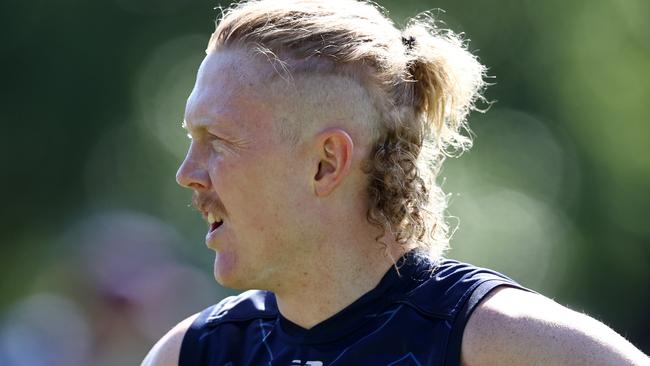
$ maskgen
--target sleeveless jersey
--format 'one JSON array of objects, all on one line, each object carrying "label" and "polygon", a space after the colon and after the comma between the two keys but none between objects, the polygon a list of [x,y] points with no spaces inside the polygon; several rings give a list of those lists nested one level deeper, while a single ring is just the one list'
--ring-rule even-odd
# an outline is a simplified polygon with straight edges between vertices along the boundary
[{"label": "sleeveless jersey", "polygon": [[331,366],[353,365],[384,366],[446,366],[459,364],[462,334],[469,316],[482,299],[492,290],[499,286],[508,286],[527,290],[500,273],[453,260],[443,259],[435,267],[429,262],[408,254],[389,270],[376,287],[338,313],[308,330],[294,324],[279,313],[274,294],[267,291],[252,290],[227,299],[202,311],[186,333],[182,342],[179,366]]}]

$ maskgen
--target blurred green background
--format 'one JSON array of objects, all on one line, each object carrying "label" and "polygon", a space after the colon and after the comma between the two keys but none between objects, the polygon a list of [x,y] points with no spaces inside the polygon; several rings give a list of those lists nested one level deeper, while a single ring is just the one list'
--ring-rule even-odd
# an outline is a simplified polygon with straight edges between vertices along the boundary
[{"label": "blurred green background", "polygon": [[[0,365],[125,365],[138,363],[153,343],[176,321],[230,294],[212,281],[212,253],[203,244],[205,225],[189,205],[190,194],[176,185],[173,175],[189,143],[180,127],[184,107],[216,16],[215,1],[150,0],[48,1],[3,0],[0,6],[2,85],[1,105],[4,132],[0,136],[2,167],[0,322]],[[459,223],[449,256],[497,269],[563,304],[588,313],[625,335],[646,353],[650,352],[650,126],[650,2],[643,0],[598,0],[390,1],[379,1],[398,24],[422,10],[432,9],[452,29],[466,33],[472,49],[489,68],[492,84],[486,96],[496,102],[487,114],[473,114],[470,123],[477,137],[473,151],[448,162],[440,178],[450,196],[452,221]]]}]

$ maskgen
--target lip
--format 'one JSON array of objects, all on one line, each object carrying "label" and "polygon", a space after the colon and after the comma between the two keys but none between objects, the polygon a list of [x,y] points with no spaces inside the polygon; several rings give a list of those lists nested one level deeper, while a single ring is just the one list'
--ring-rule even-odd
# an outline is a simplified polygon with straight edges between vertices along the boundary
[{"label": "lip", "polygon": [[214,230],[210,227],[207,234],[206,235],[205,240],[207,248],[216,249],[216,242],[217,238],[221,232],[222,232],[225,225],[225,221],[222,221],[222,224],[215,228]]}]

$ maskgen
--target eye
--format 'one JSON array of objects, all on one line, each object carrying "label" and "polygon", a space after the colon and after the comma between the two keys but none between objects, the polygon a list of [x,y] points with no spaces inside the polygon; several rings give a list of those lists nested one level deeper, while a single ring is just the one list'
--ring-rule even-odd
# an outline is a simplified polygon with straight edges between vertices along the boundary
[{"label": "eye", "polygon": [[216,136],[212,134],[207,134],[206,136],[207,142],[208,140],[214,150],[221,151],[225,150],[226,146],[226,141],[217,136]]},{"label": "eye", "polygon": [[213,149],[213,150],[218,151],[224,150],[223,149],[219,141],[217,140],[213,140],[212,142],[211,140],[211,145]]}]

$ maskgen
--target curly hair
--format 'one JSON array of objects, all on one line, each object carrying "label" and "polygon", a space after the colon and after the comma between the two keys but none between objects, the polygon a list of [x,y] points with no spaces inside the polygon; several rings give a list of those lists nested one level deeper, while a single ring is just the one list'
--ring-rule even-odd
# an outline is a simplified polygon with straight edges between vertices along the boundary
[{"label": "curly hair", "polygon": [[[417,248],[420,254],[435,260],[448,248],[450,232],[445,216],[447,197],[435,180],[446,157],[458,155],[472,146],[466,122],[467,114],[475,109],[475,101],[483,99],[485,68],[468,50],[465,40],[450,30],[440,28],[431,14],[424,13],[408,21],[401,32],[379,6],[368,1],[342,0],[251,0],[238,3],[223,11],[208,46],[208,51],[227,46],[243,46],[269,56],[275,69],[288,74],[296,72],[330,74],[353,78],[368,91],[379,118],[368,126],[372,140],[372,153],[366,160],[363,168],[368,177],[369,208],[367,214],[368,221],[380,229],[377,241],[388,232],[404,248]],[[302,66],[289,68],[280,54],[302,62]]]}]

